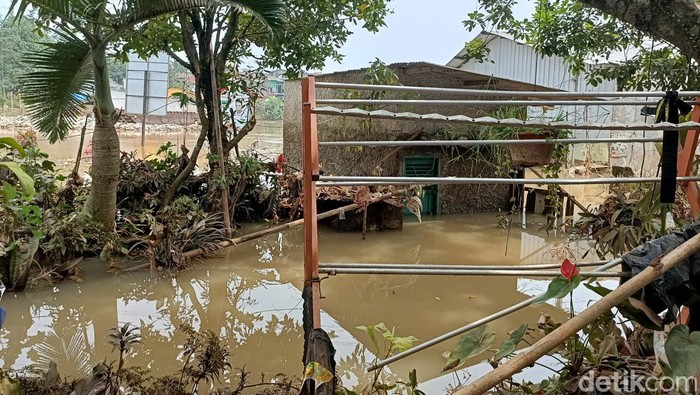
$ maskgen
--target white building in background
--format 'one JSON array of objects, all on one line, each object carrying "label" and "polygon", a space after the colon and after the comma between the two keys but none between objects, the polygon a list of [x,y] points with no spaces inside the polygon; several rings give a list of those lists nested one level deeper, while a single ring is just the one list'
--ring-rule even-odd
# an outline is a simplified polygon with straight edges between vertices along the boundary
[{"label": "white building in background", "polygon": [[[490,51],[488,61],[481,63],[474,60],[463,60],[465,50],[461,51],[446,65],[471,72],[494,77],[494,80],[505,79],[532,84],[531,90],[582,92],[613,92],[618,90],[616,81],[604,81],[596,87],[588,84],[584,75],[573,75],[563,58],[540,55],[530,46],[513,38],[507,34],[498,32],[482,32],[474,40],[482,40]],[[623,167],[631,167],[635,174],[640,174],[642,157],[646,157],[645,172],[655,170],[658,157],[653,144],[646,144],[647,156],[643,156],[644,144],[623,144],[583,144],[575,145],[572,154],[572,161],[589,161]],[[628,123],[645,121],[641,113],[642,106],[574,106],[528,107],[528,117],[534,119],[543,117],[552,119],[560,117],[571,122],[605,123],[612,122]],[[617,132],[594,130],[578,130],[573,132],[576,138],[598,138],[615,137],[621,135],[625,137],[642,136],[642,132],[625,131]],[[605,63],[591,62],[589,67],[602,67]],[[654,132],[648,132],[647,136],[651,137]],[[651,116],[646,121],[654,122]],[[492,89],[499,89],[496,83]]]}]

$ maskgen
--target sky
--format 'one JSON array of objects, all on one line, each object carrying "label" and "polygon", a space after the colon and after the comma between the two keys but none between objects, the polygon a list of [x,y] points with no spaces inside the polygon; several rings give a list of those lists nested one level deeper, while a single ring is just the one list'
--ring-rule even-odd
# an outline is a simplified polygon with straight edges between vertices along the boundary
[{"label": "sky", "polygon": [[[390,5],[394,12],[387,17],[385,27],[375,34],[369,33],[360,27],[353,27],[354,34],[349,37],[348,41],[341,51],[346,56],[341,63],[329,61],[322,72],[331,72],[365,67],[377,57],[386,63],[421,61],[445,64],[462,49],[465,44],[475,36],[477,32],[469,33],[462,24],[468,13],[474,11],[478,8],[477,0],[391,0]],[[522,0],[514,11],[516,16],[523,17],[529,16],[534,8],[530,1]],[[0,0],[0,13],[5,15],[11,0]]]}]

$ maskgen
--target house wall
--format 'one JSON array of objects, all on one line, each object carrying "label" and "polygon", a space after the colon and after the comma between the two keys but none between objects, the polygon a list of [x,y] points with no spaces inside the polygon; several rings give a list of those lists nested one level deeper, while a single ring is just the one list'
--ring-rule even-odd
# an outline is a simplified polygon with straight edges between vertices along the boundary
[{"label": "house wall", "polygon": [[[467,158],[464,151],[457,152],[447,148],[405,148],[398,151],[393,147],[320,147],[320,164],[326,175],[361,175],[402,176],[404,157],[424,155],[435,156],[440,159],[440,175],[462,177],[496,177],[486,162]],[[407,140],[417,132],[421,132],[424,138],[436,139],[443,133],[453,133],[463,130],[465,126],[455,124],[385,120],[368,120],[318,115],[319,141],[381,140]],[[478,185],[446,185],[439,187],[440,212],[444,214],[490,211],[494,211],[508,206],[510,194],[508,186]],[[284,115],[284,153],[290,165],[301,169],[301,80],[286,81]],[[448,72],[443,68],[416,65],[394,69],[403,85],[463,88],[466,82],[459,72]],[[406,106],[390,106],[383,108],[389,111],[407,111],[423,113],[439,113],[449,115],[463,114],[473,116],[483,115],[488,108],[482,107],[444,106],[431,108]],[[362,83],[363,70],[317,76],[318,81]],[[469,99],[468,97],[439,94],[422,95],[420,99]],[[318,89],[317,98],[340,98],[340,91]]]}]

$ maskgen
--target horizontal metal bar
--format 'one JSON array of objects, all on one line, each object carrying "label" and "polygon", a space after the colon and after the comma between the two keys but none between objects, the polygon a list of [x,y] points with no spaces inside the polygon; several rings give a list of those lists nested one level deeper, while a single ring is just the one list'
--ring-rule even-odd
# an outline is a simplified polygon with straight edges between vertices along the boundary
[{"label": "horizontal metal bar", "polygon": [[[525,300],[507,308],[476,321],[434,338],[417,345],[407,350],[377,362],[369,367],[366,371],[370,372],[379,369],[389,364],[405,358],[416,353],[453,338],[480,326],[484,325],[515,312],[532,305],[539,295]],[[617,258],[595,270],[595,272],[603,272],[612,268],[623,262],[622,258]]]},{"label": "horizontal metal bar", "polygon": [[[564,98],[599,98],[606,97],[629,98],[645,98],[650,97],[662,98],[666,97],[666,92],[658,91],[595,92],[544,91],[516,91],[469,89],[449,88],[406,86],[378,85],[325,82],[316,82],[316,87],[334,89],[362,90],[381,91],[404,92],[449,94],[470,96],[493,97],[541,97]],[[678,91],[679,97],[693,97],[700,96],[700,91]]]},{"label": "horizontal metal bar", "polygon": [[319,142],[319,146],[337,146],[341,147],[354,146],[377,147],[405,147],[409,146],[413,147],[417,146],[421,147],[426,146],[476,146],[499,145],[524,145],[553,143],[564,144],[569,144],[626,143],[637,143],[662,142],[663,138],[601,138],[597,139],[591,138],[580,138],[578,139],[541,139],[481,140],[434,140],[392,141],[363,141]]},{"label": "horizontal metal bar", "polygon": [[320,115],[361,118],[397,120],[416,122],[424,121],[433,123],[438,122],[467,124],[474,126],[489,126],[555,130],[600,130],[643,131],[688,130],[700,129],[700,123],[691,121],[677,124],[667,122],[653,123],[638,122],[634,123],[618,123],[614,122],[602,123],[532,120],[525,121],[517,119],[498,119],[491,117],[479,117],[475,118],[464,115],[422,114],[407,112],[394,112],[383,110],[376,110],[370,111],[358,108],[341,109],[334,107],[314,107],[311,112]]},{"label": "horizontal metal bar", "polygon": [[[367,99],[318,99],[316,103],[319,105],[374,105],[378,106],[395,105],[402,105],[455,106],[647,106],[656,105],[657,101],[612,100],[571,100],[567,101],[561,100],[421,100],[379,99],[375,100]],[[690,104],[695,104],[695,102],[687,102]]]},{"label": "horizontal metal bar", "polygon": [[[556,277],[562,274],[560,271],[515,270],[466,270],[444,269],[427,269],[379,268],[345,268],[323,267],[319,266],[319,272],[330,275],[347,274],[359,274],[363,275],[372,274],[399,275],[429,275],[470,276],[497,276],[532,277]],[[581,272],[580,275],[585,278],[594,277],[611,277],[618,278],[631,276],[630,272],[613,272],[607,273],[585,272]]]},{"label": "horizontal metal bar", "polygon": [[[358,268],[363,269],[367,268],[406,269],[444,269],[467,270],[530,270],[553,269],[559,269],[562,264],[544,264],[522,265],[449,265],[425,264],[391,264],[369,263],[332,263],[327,264],[321,264],[319,268],[326,268],[330,269],[335,268],[341,269],[350,268]],[[600,266],[610,261],[596,261],[594,262],[585,262],[575,263],[579,267],[593,267]]]},{"label": "horizontal metal bar", "polygon": [[[542,185],[586,185],[609,184],[648,183],[660,183],[661,177],[644,177],[634,178],[635,177],[572,179],[546,178],[542,179],[538,178],[515,179],[505,178],[469,178],[447,177],[384,177],[362,176],[321,176],[316,185],[319,187],[334,186],[369,185],[440,185],[463,184],[505,184],[510,185],[514,184],[521,185],[527,184]],[[690,177],[678,177],[676,181],[681,182],[700,181],[700,176],[694,176]]]}]

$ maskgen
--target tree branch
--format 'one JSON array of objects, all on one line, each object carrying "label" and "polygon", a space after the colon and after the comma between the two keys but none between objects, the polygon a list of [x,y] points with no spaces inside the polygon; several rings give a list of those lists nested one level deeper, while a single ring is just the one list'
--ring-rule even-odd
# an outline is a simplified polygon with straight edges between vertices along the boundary
[{"label": "tree branch", "polygon": [[216,62],[217,66],[217,70],[222,70],[225,65],[236,42],[235,37],[238,29],[238,25],[239,17],[240,13],[232,9],[229,16],[228,27],[224,36],[220,49],[218,53]]},{"label": "tree branch", "polygon": [[197,76],[201,75],[201,67],[199,58],[197,52],[196,45],[194,41],[195,28],[192,22],[192,14],[190,13],[181,12],[178,15],[182,29],[183,48],[193,69],[192,72]]},{"label": "tree branch", "polygon": [[700,11],[693,0],[579,0],[582,4],[599,10],[633,26],[641,31],[654,37],[668,41],[686,55],[700,62],[700,23]]},{"label": "tree branch", "polygon": [[173,51],[169,45],[166,45],[164,48],[165,50],[169,55],[171,57],[180,64],[194,74],[195,72],[194,66],[190,63],[181,58],[178,54]]},{"label": "tree branch", "polygon": [[249,132],[253,130],[256,125],[256,118],[253,116],[243,128],[236,134],[234,138],[227,142],[224,148],[224,152],[228,152],[240,143],[240,142]]}]

